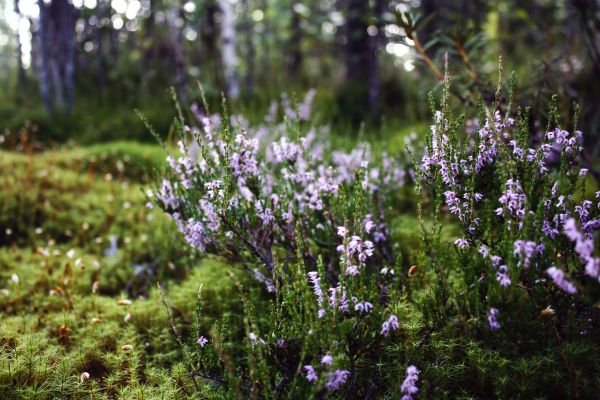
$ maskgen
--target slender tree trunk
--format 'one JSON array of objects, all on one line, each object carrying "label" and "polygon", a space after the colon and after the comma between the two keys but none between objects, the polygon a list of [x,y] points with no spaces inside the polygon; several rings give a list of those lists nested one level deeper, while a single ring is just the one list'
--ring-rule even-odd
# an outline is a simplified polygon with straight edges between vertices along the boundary
[{"label": "slender tree trunk", "polygon": [[363,98],[368,101],[369,67],[372,54],[371,40],[367,33],[368,21],[370,9],[368,1],[360,0],[346,0],[346,61],[346,84],[353,86],[353,91],[354,95],[359,101]]},{"label": "slender tree trunk", "polygon": [[[17,86],[18,88],[22,87],[25,82],[26,78],[25,70],[23,64],[23,59],[22,46],[19,29],[17,29],[16,34],[16,48],[17,66],[18,70],[17,75]],[[15,13],[17,14],[19,23],[20,23],[22,17],[20,13],[19,6],[19,0],[15,0],[14,7],[15,5]]]},{"label": "slender tree trunk", "polygon": [[40,52],[40,88],[47,112],[53,112],[53,103],[56,108],[65,111],[70,111],[73,105],[74,95],[75,49],[75,34],[76,12],[75,7],[66,0],[54,0],[47,6],[43,0],[39,0],[38,4],[40,9],[38,41]]},{"label": "slender tree trunk", "polygon": [[291,76],[297,79],[302,66],[303,60],[301,45],[303,34],[301,24],[301,16],[292,5],[291,28],[291,35],[289,44],[290,48],[290,54],[288,62],[288,68]]},{"label": "slender tree trunk", "polygon": [[383,16],[386,6],[386,0],[375,0],[373,13],[376,21],[375,26],[377,30],[376,34],[370,36],[371,55],[369,65],[369,105],[371,109],[376,108],[379,104],[381,92],[381,85],[379,71],[379,50],[384,40],[383,30],[384,30]]},{"label": "slender tree trunk", "polygon": [[269,41],[271,37],[271,25],[269,20],[268,15],[269,0],[261,0],[261,8],[263,12],[263,21],[262,21],[264,29],[261,36],[260,34],[261,40],[262,52],[259,58],[262,60],[261,65],[261,78],[263,81],[270,82],[271,72],[271,58],[270,45]]},{"label": "slender tree trunk", "polygon": [[169,30],[171,46],[173,53],[173,57],[175,76],[175,85],[179,99],[185,103],[186,99],[185,91],[186,75],[185,52],[183,40],[184,40],[182,30],[177,24],[178,19],[183,19],[183,11],[180,5],[169,9]]},{"label": "slender tree trunk", "polygon": [[75,34],[76,16],[76,11],[73,5],[65,1],[62,5],[62,10],[61,17],[57,24],[60,28],[60,36],[64,46],[64,64],[63,77],[67,113],[72,110],[74,101],[74,80],[75,72],[76,50]]},{"label": "slender tree trunk", "polygon": [[218,28],[216,20],[216,16],[219,12],[220,8],[216,0],[209,0],[205,3],[204,10],[204,16],[201,28],[202,38],[202,42],[205,49],[205,61],[209,64],[209,68],[205,68],[204,71],[209,72],[213,75],[212,78],[216,83],[217,87],[223,88],[225,85],[222,73],[221,63],[222,57],[217,49],[218,33]]},{"label": "slender tree trunk", "polygon": [[240,92],[237,71],[236,71],[238,63],[236,52],[236,43],[235,16],[233,7],[229,0],[220,0],[220,5],[222,14],[221,29],[221,36],[222,58],[226,88],[226,95],[232,99],[238,99]]},{"label": "slender tree trunk", "polygon": [[94,31],[95,40],[96,44],[96,62],[97,72],[98,88],[100,96],[103,97],[104,95],[105,83],[106,79],[105,70],[104,48],[103,44],[101,23],[100,23],[106,14],[106,10],[105,5],[103,0],[101,0],[97,3],[96,12],[97,22]]},{"label": "slender tree trunk", "polygon": [[30,65],[33,74],[37,73],[39,65],[39,59],[38,36],[38,30],[37,32],[38,22],[30,17],[29,20],[30,25],[31,43],[31,49],[30,58],[31,62]]},{"label": "slender tree trunk", "polygon": [[250,5],[248,0],[242,0],[243,7],[245,14],[243,28],[243,33],[246,38],[246,47],[247,51],[246,58],[246,66],[247,66],[245,83],[246,85],[246,91],[248,95],[252,95],[254,87],[254,64],[255,58],[254,35],[254,28],[252,20],[252,14]]},{"label": "slender tree trunk", "polygon": [[38,0],[39,10],[39,24],[37,38],[37,43],[40,62],[39,63],[39,80],[40,90],[43,100],[45,109],[47,113],[51,114],[53,111],[50,86],[49,59],[48,49],[46,45],[49,41],[48,22],[48,7],[45,5],[44,0]]},{"label": "slender tree trunk", "polygon": [[149,0],[150,8],[148,17],[145,21],[145,46],[147,46],[143,54],[141,61],[141,73],[142,87],[146,87],[148,83],[150,72],[155,60],[155,53],[154,44],[156,40],[155,35],[155,24],[156,6],[157,0]]}]

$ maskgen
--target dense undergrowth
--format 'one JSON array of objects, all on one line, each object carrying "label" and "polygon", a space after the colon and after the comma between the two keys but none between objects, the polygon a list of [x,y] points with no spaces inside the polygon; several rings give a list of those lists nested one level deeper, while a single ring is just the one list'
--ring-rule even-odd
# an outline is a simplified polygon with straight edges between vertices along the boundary
[{"label": "dense undergrowth", "polygon": [[[411,400],[418,396],[438,398],[592,398],[598,390],[598,300],[600,259],[594,255],[594,233],[600,226],[598,197],[580,162],[583,134],[579,131],[577,106],[570,132],[564,129],[553,99],[545,131],[531,130],[528,109],[513,108],[512,84],[503,103],[501,81],[494,101],[455,118],[450,107],[450,81],[446,75],[441,103],[430,100],[434,122],[422,145],[406,141],[407,156],[360,143],[353,148],[329,147],[324,131],[305,125],[308,113],[302,102],[287,121],[247,130],[224,110],[220,119],[196,113],[194,122],[181,116],[174,122],[180,137],[178,153],[167,157],[170,167],[149,197],[173,219],[189,245],[203,253],[221,256],[239,265],[264,286],[271,313],[257,313],[257,301],[240,292],[244,304],[246,339],[218,331],[184,337],[171,322],[192,376],[219,385],[230,398],[399,398]],[[400,242],[394,228],[405,210],[417,211],[412,234],[421,240]],[[240,360],[223,348],[223,343],[245,346],[245,358]],[[456,232],[458,237],[449,241],[448,232]]]},{"label": "dense undergrowth", "polygon": [[[271,119],[252,127],[239,118],[206,117],[196,109],[191,113],[199,128],[189,120],[176,119],[171,130],[181,134],[179,147],[118,142],[82,147],[66,146],[42,152],[25,140],[12,142],[19,151],[0,150],[0,186],[0,391],[4,398],[48,399],[61,398],[227,399],[232,398],[446,398],[450,399],[527,398],[593,398],[600,388],[598,283],[585,268],[578,240],[587,246],[585,224],[597,218],[596,203],[582,204],[583,198],[594,198],[595,182],[577,167],[576,147],[542,172],[514,148],[543,148],[525,135],[524,109],[514,123],[474,111],[467,125],[480,124],[479,139],[463,135],[463,117],[453,118],[444,98],[430,135],[410,135],[412,128],[387,141],[365,145],[311,126],[308,110],[284,108],[287,119]],[[481,175],[468,172],[494,138],[497,152],[485,160]],[[577,218],[576,230],[563,228],[569,217]],[[556,117],[547,130],[563,134]],[[523,185],[507,184],[509,176]],[[539,200],[551,194],[549,205]],[[547,218],[550,229],[538,225]]]}]

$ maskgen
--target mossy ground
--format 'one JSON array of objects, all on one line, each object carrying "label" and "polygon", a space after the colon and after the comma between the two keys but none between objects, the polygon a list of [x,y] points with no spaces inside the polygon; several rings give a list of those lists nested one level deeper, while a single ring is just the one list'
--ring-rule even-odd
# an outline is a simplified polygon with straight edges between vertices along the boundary
[{"label": "mossy ground", "polygon": [[[156,399],[184,398],[192,383],[185,369],[156,286],[158,280],[165,289],[177,323],[185,330],[186,322],[193,318],[199,286],[203,286],[204,312],[207,333],[217,319],[234,319],[242,314],[241,305],[234,293],[238,289],[227,273],[228,267],[218,260],[201,260],[184,244],[175,227],[159,210],[147,209],[143,190],[150,170],[159,167],[165,155],[161,147],[128,143],[115,143],[84,148],[74,148],[31,154],[0,151],[0,167],[4,172],[0,178],[0,332],[0,392],[3,399],[133,398]],[[90,373],[90,380],[81,383],[82,372]],[[131,300],[131,305],[119,305],[122,299]],[[131,351],[121,350],[124,345],[132,345]]]},{"label": "mossy ground", "polygon": [[[262,288],[240,270],[217,259],[201,259],[184,242],[172,222],[158,210],[146,208],[145,190],[152,170],[161,168],[165,151],[158,146],[119,142],[88,147],[66,147],[41,153],[0,151],[0,222],[0,399],[138,399],[227,398],[221,386],[191,380],[182,350],[175,339],[156,282],[160,280],[176,324],[185,341],[193,345],[198,291],[202,286],[201,334],[209,337],[215,323],[228,324],[228,331],[241,336],[227,338],[228,353],[238,362],[246,356],[234,347],[244,333],[244,309],[236,280],[241,280],[260,308]],[[597,339],[588,334],[556,344],[551,324],[545,328],[547,338],[539,342],[539,335],[515,334],[524,321],[516,321],[508,333],[494,335],[469,329],[473,322],[458,317],[433,333],[427,327],[429,318],[410,302],[425,303],[432,294],[427,289],[397,306],[403,340],[391,352],[414,354],[414,362],[422,368],[422,398],[555,398],[551,393],[565,393],[565,386],[576,387],[580,398],[589,398],[600,385]],[[410,212],[394,217],[390,232],[409,262],[420,241],[415,217]],[[458,236],[454,224],[446,221],[442,241],[451,242]],[[435,274],[425,272],[414,277],[435,282]],[[531,305],[531,316],[544,305]],[[89,372],[90,380],[81,381],[82,372]],[[403,371],[389,371],[390,376],[402,375]],[[264,310],[257,309],[254,314],[259,319]],[[132,304],[119,304],[126,298]]]}]

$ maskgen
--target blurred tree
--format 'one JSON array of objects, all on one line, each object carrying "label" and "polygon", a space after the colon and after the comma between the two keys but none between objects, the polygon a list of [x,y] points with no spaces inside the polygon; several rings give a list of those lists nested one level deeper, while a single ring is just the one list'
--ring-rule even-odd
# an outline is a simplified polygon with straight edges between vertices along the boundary
[{"label": "blurred tree", "polygon": [[39,0],[39,24],[38,43],[41,60],[39,76],[41,91],[46,109],[49,113],[56,109],[63,111],[70,111],[73,105],[74,93],[75,47],[75,30],[76,14],[75,7],[66,0],[54,0],[47,5],[43,0]]},{"label": "blurred tree", "polygon": [[290,34],[288,60],[287,60],[290,77],[298,79],[303,62],[302,45],[303,32],[301,24],[302,16],[300,11],[301,7],[300,3],[295,3],[290,8],[291,17],[290,20]]},{"label": "blurred tree", "polygon": [[182,31],[184,23],[184,19],[182,6],[177,2],[167,9],[167,21],[169,33],[169,43],[172,53],[172,60],[175,73],[175,85],[179,99],[185,103],[187,98],[185,91],[186,77],[186,69],[185,50],[183,40],[183,35]]},{"label": "blurred tree", "polygon": [[237,69],[238,63],[236,46],[237,42],[235,23],[235,15],[233,7],[229,0],[220,0],[220,4],[222,16],[221,23],[221,48],[226,89],[226,95],[230,98],[235,100],[239,97],[240,91]]},{"label": "blurred tree", "polygon": [[254,71],[255,57],[254,34],[254,27],[252,19],[252,7],[249,0],[242,0],[242,7],[244,16],[242,26],[242,34],[245,39],[246,55],[246,72],[245,87],[246,93],[250,96],[252,96],[254,89]]},{"label": "blurred tree", "polygon": [[[17,77],[17,87],[22,88],[25,82],[26,78],[25,70],[23,64],[23,59],[22,46],[20,36],[20,32],[18,28],[15,33],[16,42],[16,46],[17,72],[18,70]],[[15,13],[18,17],[18,21],[20,22],[22,17],[19,8],[19,0],[15,0],[14,6],[15,8]]]}]

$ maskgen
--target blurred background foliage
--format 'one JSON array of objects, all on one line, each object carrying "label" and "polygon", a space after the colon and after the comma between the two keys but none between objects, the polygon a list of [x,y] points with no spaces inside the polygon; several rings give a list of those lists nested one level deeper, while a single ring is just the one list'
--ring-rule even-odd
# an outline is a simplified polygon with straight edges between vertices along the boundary
[{"label": "blurred background foliage", "polygon": [[213,112],[218,111],[221,94],[227,95],[234,112],[242,112],[251,122],[261,120],[271,102],[285,92],[300,96],[310,88],[317,88],[316,109],[319,123],[332,123],[344,135],[354,134],[363,123],[383,133],[429,119],[426,92],[437,87],[447,51],[450,71],[455,78],[455,94],[463,103],[475,103],[480,95],[486,98],[494,95],[500,54],[506,76],[516,71],[519,103],[532,107],[534,115],[544,115],[550,94],[558,94],[563,113],[570,112],[572,100],[581,104],[590,157],[595,158],[600,146],[595,138],[600,120],[598,93],[600,65],[600,3],[596,0],[534,0],[525,2],[513,0],[412,0],[408,1],[386,0],[165,0],[0,0],[0,129],[16,132],[28,122],[37,128],[38,140],[62,142],[72,139],[81,143],[117,140],[153,140],[132,110],[140,108],[160,132],[167,132],[174,112],[168,87],[175,86],[179,99],[187,106],[199,101],[200,91],[196,81],[202,82]]}]

